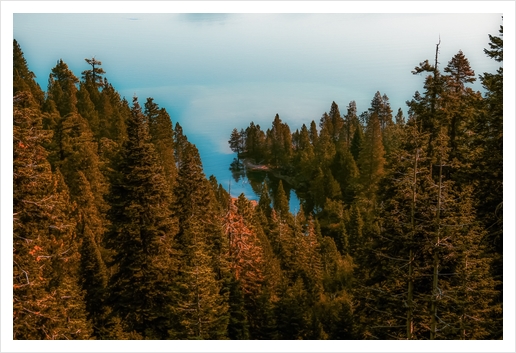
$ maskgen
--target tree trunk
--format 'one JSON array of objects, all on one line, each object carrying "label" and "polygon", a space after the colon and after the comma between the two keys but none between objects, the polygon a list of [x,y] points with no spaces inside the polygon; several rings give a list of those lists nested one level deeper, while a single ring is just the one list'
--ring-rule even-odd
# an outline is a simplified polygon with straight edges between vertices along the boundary
[{"label": "tree trunk", "polygon": [[[413,255],[412,244],[409,253],[409,266],[408,273],[409,271],[408,286],[407,303],[408,307],[407,314],[407,339],[412,339],[413,331],[413,293],[414,289],[413,276]],[[411,215],[411,242],[415,233],[415,211],[416,193],[417,171],[417,164],[418,160],[419,150],[416,149],[416,153],[414,159],[413,187],[412,190]]]}]

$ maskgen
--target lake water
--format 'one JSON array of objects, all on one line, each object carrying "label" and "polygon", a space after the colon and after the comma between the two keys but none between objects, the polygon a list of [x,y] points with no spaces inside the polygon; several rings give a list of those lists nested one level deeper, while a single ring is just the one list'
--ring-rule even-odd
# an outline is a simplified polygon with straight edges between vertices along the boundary
[{"label": "lake water", "polygon": [[[437,40],[442,37],[443,43],[439,48],[441,68],[461,49],[477,74],[496,71],[500,64],[485,55],[483,49],[488,47],[488,33],[497,35],[502,13],[451,14],[331,13],[322,14],[302,13],[230,13],[200,14],[176,13],[104,14],[74,13],[13,13],[13,35],[21,46],[28,64],[42,88],[47,88],[49,72],[60,57],[78,77],[89,67],[84,60],[93,56],[102,61],[105,76],[118,92],[130,102],[135,94],[143,107],[146,97],[153,97],[158,105],[167,109],[174,123],[179,121],[186,135],[199,149],[206,175],[213,175],[235,197],[242,193],[252,200],[258,199],[260,184],[267,175],[233,176],[228,168],[235,155],[230,153],[227,142],[233,128],[246,128],[252,120],[266,131],[277,113],[292,131],[313,120],[318,122],[322,114],[329,111],[333,100],[339,105],[341,114],[346,113],[346,106],[352,101],[356,102],[358,113],[366,111],[377,91],[388,96],[394,113],[400,108],[407,112],[406,101],[411,99],[415,91],[423,89],[424,77],[412,74],[413,67],[425,59],[433,60]],[[299,208],[299,198],[284,184],[289,193],[291,209],[295,213]],[[471,88],[482,89],[478,79]],[[271,188],[275,189],[276,181],[271,176]]]},{"label": "lake water", "polygon": [[[191,134],[187,136],[189,141],[195,144],[199,151],[206,176],[214,175],[219,183],[230,193],[232,197],[237,197],[242,193],[250,200],[259,200],[264,181],[268,182],[271,199],[273,199],[273,195],[279,183],[279,179],[275,178],[271,173],[263,172],[251,172],[247,173],[244,171],[237,173],[230,171],[230,165],[237,153],[231,154],[223,153],[214,147],[212,140],[204,138],[201,135]],[[300,210],[300,201],[295,191],[287,182],[283,180],[283,186],[289,200],[290,207],[290,211],[295,214]],[[220,136],[221,141],[228,141],[228,136]],[[226,134],[229,136],[231,131]]]}]

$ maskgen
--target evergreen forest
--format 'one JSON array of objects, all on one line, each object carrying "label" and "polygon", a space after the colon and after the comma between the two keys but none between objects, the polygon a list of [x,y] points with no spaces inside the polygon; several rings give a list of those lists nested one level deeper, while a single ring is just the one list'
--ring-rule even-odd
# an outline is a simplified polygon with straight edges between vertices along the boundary
[{"label": "evergreen forest", "polygon": [[[485,54],[501,64],[497,72],[476,74],[461,50],[451,58],[439,58],[439,43],[434,57],[419,63],[411,73],[422,76],[423,87],[407,100],[408,114],[392,111],[387,94],[376,92],[367,111],[359,113],[353,100],[344,109],[334,102],[321,117],[293,130],[276,115],[267,130],[254,123],[228,131],[229,145],[237,155],[234,166],[263,166],[282,180],[274,189],[264,181],[259,202],[232,197],[214,176],[206,177],[197,147],[187,139],[187,134],[153,98],[125,100],[109,82],[98,58],[86,58],[80,78],[60,59],[50,72],[46,92],[37,84],[17,40],[13,44],[13,340],[71,339],[80,340],[181,340],[185,339],[278,340],[503,339],[503,26],[497,35],[490,35]],[[296,215],[290,212],[286,183],[300,195],[301,206]],[[484,88],[482,94],[469,86],[478,79]]]}]

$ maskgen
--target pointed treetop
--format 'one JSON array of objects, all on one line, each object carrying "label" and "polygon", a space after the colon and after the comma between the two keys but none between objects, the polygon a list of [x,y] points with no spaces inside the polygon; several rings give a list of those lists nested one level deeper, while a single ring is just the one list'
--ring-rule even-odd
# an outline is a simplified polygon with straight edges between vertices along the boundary
[{"label": "pointed treetop", "polygon": [[91,83],[98,87],[102,86],[103,84],[103,79],[102,75],[104,75],[105,71],[101,68],[99,67],[103,64],[101,62],[97,60],[94,57],[90,59],[86,58],[85,61],[93,68],[90,70],[86,70],[82,72],[82,76],[86,83]]},{"label": "pointed treetop", "polygon": [[282,181],[280,180],[278,187],[275,194],[274,201],[274,209],[279,213],[280,217],[285,217],[289,212],[289,204],[287,196],[284,190]]},{"label": "pointed treetop", "polygon": [[503,60],[503,25],[501,25],[499,30],[500,36],[497,36],[489,35],[490,42],[489,45],[491,50],[485,49],[484,48],[484,53],[498,62],[504,61]]}]

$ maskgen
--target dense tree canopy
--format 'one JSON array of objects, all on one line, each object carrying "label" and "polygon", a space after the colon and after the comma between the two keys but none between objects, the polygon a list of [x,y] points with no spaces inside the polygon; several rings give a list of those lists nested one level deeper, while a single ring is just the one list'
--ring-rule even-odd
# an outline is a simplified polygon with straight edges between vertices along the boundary
[{"label": "dense tree canopy", "polygon": [[[266,174],[264,181],[252,184],[260,200],[251,202],[244,194],[234,198],[213,176],[206,177],[198,150],[179,123],[173,124],[170,114],[149,96],[142,106],[135,96],[130,103],[116,91],[96,57],[86,59],[80,80],[60,58],[50,72],[46,92],[37,85],[19,44],[13,41],[13,339],[503,339],[503,68],[478,76],[485,93],[474,91],[471,85],[477,78],[464,52],[459,51],[441,68],[438,43],[434,61],[421,61],[412,73],[424,76],[421,89],[407,102],[408,117],[400,107],[394,116],[387,94],[376,91],[367,110],[359,113],[353,100],[341,112],[335,100],[320,118],[291,129],[276,113],[268,129],[254,123],[228,131],[230,148],[236,153],[236,164],[244,174],[251,165]],[[484,53],[499,63],[503,61],[503,26],[498,36],[492,36]],[[293,214],[288,201],[293,189],[300,198],[300,209]]]}]

